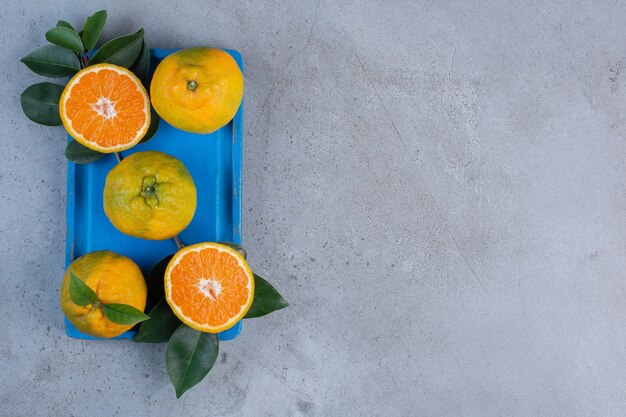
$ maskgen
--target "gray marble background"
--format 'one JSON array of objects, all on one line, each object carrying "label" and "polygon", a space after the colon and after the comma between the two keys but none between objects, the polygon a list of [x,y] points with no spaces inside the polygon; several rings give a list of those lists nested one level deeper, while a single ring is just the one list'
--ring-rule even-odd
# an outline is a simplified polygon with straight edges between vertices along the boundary
[{"label": "gray marble background", "polygon": [[[298,2],[168,1],[97,2],[20,0],[4,5],[0,15],[1,67],[0,164],[0,416],[60,416],[399,416],[480,417],[503,416],[626,416],[626,77],[626,5],[619,2],[575,1],[302,1]],[[110,11],[105,39],[143,27],[151,47],[215,46],[240,50],[246,63],[244,193],[244,239],[253,268],[272,279],[291,304],[289,309],[249,323],[236,341],[224,343],[217,365],[205,381],[176,402],[164,366],[162,345],[69,340],[64,334],[57,293],[64,268],[66,166],[63,129],[42,127],[27,121],[18,101],[24,87],[42,78],[28,72],[18,60],[44,41],[43,34],[61,18],[80,25],[86,16],[105,6]]]}]

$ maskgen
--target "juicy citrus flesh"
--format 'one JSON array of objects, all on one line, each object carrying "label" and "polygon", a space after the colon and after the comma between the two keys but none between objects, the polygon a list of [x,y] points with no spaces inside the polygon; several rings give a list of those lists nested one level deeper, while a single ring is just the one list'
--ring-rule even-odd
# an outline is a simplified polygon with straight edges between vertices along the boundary
[{"label": "juicy citrus flesh", "polygon": [[144,239],[159,240],[172,238],[186,228],[193,219],[197,203],[197,194],[195,185],[191,175],[181,161],[165,153],[154,151],[147,151],[133,154],[125,158],[110,171],[106,178],[103,194],[103,205],[105,213],[113,225],[124,234]]},{"label": "juicy citrus flesh", "polygon": [[241,70],[233,57],[223,50],[203,47],[198,47],[176,52],[163,59],[154,72],[150,88],[152,104],[155,110],[163,119],[176,128],[195,133],[207,134],[215,131],[224,126],[233,119],[243,99],[244,80]]},{"label": "juicy citrus flesh", "polygon": [[81,70],[69,81],[62,94],[59,105],[61,118],[68,133],[77,141],[88,148],[105,153],[116,152],[131,148],[141,140],[147,131],[150,124],[150,103],[148,95],[140,80],[128,69],[110,64],[97,64]]},{"label": "juicy citrus flesh", "polygon": [[167,302],[182,322],[199,331],[215,333],[229,329],[245,316],[252,303],[254,295],[254,280],[252,272],[241,254],[228,246],[206,242],[185,247],[174,255],[165,272],[165,289]]},{"label": "juicy citrus flesh", "polygon": [[139,268],[133,261],[126,257],[106,250],[89,253],[80,257],[71,263],[63,278],[60,293],[60,304],[63,312],[70,322],[76,326],[81,332],[95,337],[110,338],[117,336],[132,328],[132,325],[119,325],[107,319],[101,308],[93,305],[79,306],[73,303],[69,294],[69,288],[70,270],[92,289],[103,304],[117,303],[130,305],[142,311],[145,309],[147,293],[146,283]]}]

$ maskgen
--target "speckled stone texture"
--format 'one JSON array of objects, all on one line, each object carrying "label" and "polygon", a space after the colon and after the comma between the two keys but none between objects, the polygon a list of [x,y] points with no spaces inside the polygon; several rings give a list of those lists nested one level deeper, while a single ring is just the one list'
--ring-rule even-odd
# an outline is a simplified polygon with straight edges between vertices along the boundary
[{"label": "speckled stone texture", "polygon": [[133,1],[110,4],[105,39],[143,27],[151,47],[214,46],[241,50],[246,64],[244,192],[244,239],[253,268],[272,280],[292,305],[289,309],[245,324],[242,336],[223,345],[217,365],[203,383],[176,401],[164,367],[164,345],[78,341],[65,337],[57,294],[64,269],[65,189],[64,135],[62,129],[31,124],[20,111],[19,95],[26,86],[43,79],[29,72],[18,60],[44,41],[44,32],[62,18],[77,25],[103,5],[95,1],[20,1],[5,3],[0,16],[2,111],[0,115],[0,415],[8,417],[312,416],[569,417],[626,416],[626,5],[615,2],[579,1],[339,1],[335,2]]}]

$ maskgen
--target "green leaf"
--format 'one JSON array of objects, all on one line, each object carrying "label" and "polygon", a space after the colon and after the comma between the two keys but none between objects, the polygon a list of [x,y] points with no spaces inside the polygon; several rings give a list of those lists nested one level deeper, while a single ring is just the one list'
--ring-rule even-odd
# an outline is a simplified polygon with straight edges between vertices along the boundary
[{"label": "green leaf", "polygon": [[105,154],[88,148],[76,141],[72,139],[68,144],[65,150],[65,155],[68,160],[77,164],[84,164],[96,161],[102,158]]},{"label": "green leaf", "polygon": [[143,37],[143,29],[134,34],[118,37],[102,45],[93,57],[91,61],[93,64],[100,63],[109,63],[122,66],[128,68],[134,63],[141,49]]},{"label": "green leaf", "polygon": [[245,249],[239,245],[233,242],[217,242],[217,243],[230,247],[240,253],[244,258],[245,259],[247,259],[247,253]]},{"label": "green leaf", "polygon": [[76,55],[67,49],[52,45],[46,45],[35,50],[21,60],[26,66],[34,72],[40,75],[54,78],[58,78],[70,76],[74,74],[80,70],[80,63]]},{"label": "green leaf", "polygon": [[139,143],[144,143],[150,140],[154,135],[157,131],[159,126],[160,120],[160,118],[157,113],[153,110],[151,110],[151,118],[149,127],[144,136]]},{"label": "green leaf", "polygon": [[138,332],[134,338],[134,342],[157,343],[167,342],[175,331],[179,328],[182,323],[172,311],[165,298],[162,298],[152,309],[149,314],[150,319],[142,323]]},{"label": "green leaf", "polygon": [[191,328],[185,325],[181,325],[174,333],[170,339],[166,353],[166,366],[170,380],[174,387],[176,392],[176,397],[180,398],[183,393],[197,384],[206,376],[213,366],[218,355],[219,347],[219,343],[217,334],[201,332]]},{"label": "green leaf", "polygon": [[82,39],[86,49],[90,51],[95,47],[99,39],[105,25],[107,17],[107,13],[106,10],[102,10],[95,13],[88,18],[85,23],[83,28]]},{"label": "green leaf", "polygon": [[74,304],[81,306],[87,306],[85,305],[95,304],[98,300],[96,293],[75,274],[70,270],[69,292],[70,298]]},{"label": "green leaf", "polygon": [[134,307],[124,304],[108,304],[106,305],[102,304],[101,307],[105,316],[112,322],[123,325],[131,325],[150,319],[150,317]]},{"label": "green leaf", "polygon": [[79,35],[72,29],[65,27],[61,26],[57,26],[49,30],[45,35],[46,39],[50,42],[56,45],[61,47],[79,53],[83,53],[84,49],[83,43]]},{"label": "green leaf", "polygon": [[260,276],[254,274],[255,284],[254,295],[254,299],[250,309],[245,316],[246,319],[264,316],[274,311],[282,309],[289,305],[272,285]]},{"label": "green leaf", "polygon": [[32,85],[25,89],[20,98],[21,105],[24,112],[28,118],[37,123],[49,126],[58,126],[63,124],[59,113],[59,103],[60,97],[65,87],[53,83],[45,82]]},{"label": "green leaf", "polygon": [[165,296],[164,283],[164,277],[165,271],[170,261],[174,255],[173,254],[164,258],[152,267],[148,273],[146,282],[148,291],[148,302],[152,304],[156,304]]},{"label": "green leaf", "polygon": [[141,49],[135,61],[129,69],[141,80],[145,87],[149,87],[148,84],[148,78],[150,67],[150,51],[144,39],[142,43]]},{"label": "green leaf", "polygon": [[69,29],[74,30],[73,26],[68,22],[63,20],[59,20],[56,26],[59,27],[65,27]]}]

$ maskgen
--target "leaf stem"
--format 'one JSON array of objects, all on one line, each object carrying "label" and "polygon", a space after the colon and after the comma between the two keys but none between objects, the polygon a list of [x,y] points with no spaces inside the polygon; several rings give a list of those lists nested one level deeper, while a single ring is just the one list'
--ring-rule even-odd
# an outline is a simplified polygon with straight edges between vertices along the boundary
[{"label": "leaf stem", "polygon": [[81,69],[83,69],[90,65],[89,64],[88,58],[86,53],[76,53],[77,57],[78,57]]},{"label": "leaf stem", "polygon": [[83,59],[81,54],[79,53],[74,54],[76,55],[76,56],[79,60],[80,68],[83,69],[84,67]]},{"label": "leaf stem", "polygon": [[180,240],[178,236],[179,235],[177,235],[172,238],[176,244],[178,248],[178,250],[180,250],[184,248],[184,246]]}]

